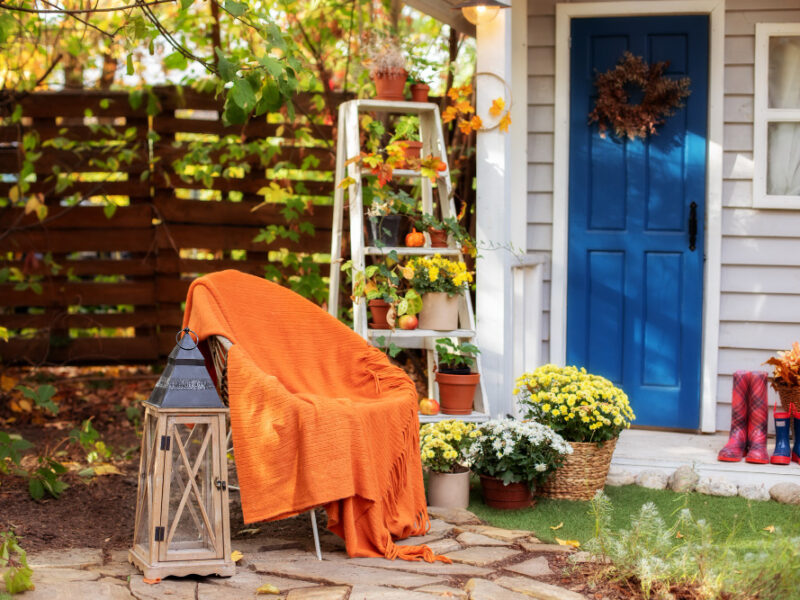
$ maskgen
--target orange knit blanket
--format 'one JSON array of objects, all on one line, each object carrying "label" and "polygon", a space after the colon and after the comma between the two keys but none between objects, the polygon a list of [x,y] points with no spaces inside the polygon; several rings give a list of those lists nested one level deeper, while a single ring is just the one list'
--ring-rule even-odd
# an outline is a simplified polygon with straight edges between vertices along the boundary
[{"label": "orange knit blanket", "polygon": [[436,557],[428,546],[398,546],[392,540],[425,533],[429,527],[420,460],[416,389],[403,370],[391,364],[384,354],[320,308],[291,291],[257,277],[234,271],[222,271],[194,280],[187,295],[184,323],[203,339],[219,333],[233,342],[227,358],[227,377],[234,450],[245,523],[281,519],[321,505],[328,511],[328,529],[344,539],[349,556],[450,561],[444,557]]}]

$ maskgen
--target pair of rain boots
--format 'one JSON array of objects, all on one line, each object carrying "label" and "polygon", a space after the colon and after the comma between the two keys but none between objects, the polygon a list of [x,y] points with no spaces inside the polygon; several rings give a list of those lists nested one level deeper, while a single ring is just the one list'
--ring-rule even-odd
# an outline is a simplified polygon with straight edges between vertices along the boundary
[{"label": "pair of rain boots", "polygon": [[[778,410],[777,404],[774,411],[776,442],[775,448],[770,461],[772,464],[787,465],[792,461],[800,464],[800,408],[792,404],[789,412]],[[790,423],[792,415],[794,418],[794,445],[790,450]]]},{"label": "pair of rain boots", "polygon": [[[763,372],[738,371],[733,374],[732,417],[729,441],[718,455],[718,460],[726,462],[740,462],[744,457],[747,463],[764,464],[771,462],[766,449],[768,413],[767,386],[767,374]],[[788,422],[787,424],[787,449],[788,447]]]}]

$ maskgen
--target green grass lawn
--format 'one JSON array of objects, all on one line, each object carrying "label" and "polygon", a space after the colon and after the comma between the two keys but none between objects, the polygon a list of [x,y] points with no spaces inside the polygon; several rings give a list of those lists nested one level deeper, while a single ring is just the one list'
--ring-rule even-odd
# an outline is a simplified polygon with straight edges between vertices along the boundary
[{"label": "green grass lawn", "polygon": [[[735,528],[737,541],[744,542],[764,537],[767,533],[763,528],[773,525],[785,534],[800,535],[800,507],[770,502],[752,502],[740,497],[722,498],[695,493],[681,494],[666,490],[652,490],[633,485],[620,487],[606,487],[605,492],[613,504],[612,528],[617,530],[629,527],[631,515],[637,515],[643,503],[654,502],[669,526],[673,525],[677,512],[687,506],[696,519],[704,519],[710,523],[716,541],[725,542]],[[469,510],[492,525],[503,528],[532,530],[539,539],[551,543],[555,538],[579,540],[582,544],[594,536],[594,518],[589,514],[590,502],[538,499],[535,508],[520,510],[498,510],[487,507],[481,500],[479,483],[473,483]],[[564,525],[556,530],[550,529],[562,523]]]}]

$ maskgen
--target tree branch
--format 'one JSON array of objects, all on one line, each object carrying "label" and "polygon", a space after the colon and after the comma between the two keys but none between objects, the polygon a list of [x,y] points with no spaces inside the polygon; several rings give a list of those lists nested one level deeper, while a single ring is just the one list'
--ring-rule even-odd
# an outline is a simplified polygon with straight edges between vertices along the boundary
[{"label": "tree branch", "polygon": [[88,9],[67,9],[63,8],[47,9],[34,9],[23,7],[10,5],[4,2],[0,1],[0,8],[21,12],[37,14],[65,14],[70,15],[88,13],[115,12],[145,6],[149,6],[167,3],[175,3],[177,0],[153,0],[147,3],[139,2],[132,4],[115,7],[96,8]]}]

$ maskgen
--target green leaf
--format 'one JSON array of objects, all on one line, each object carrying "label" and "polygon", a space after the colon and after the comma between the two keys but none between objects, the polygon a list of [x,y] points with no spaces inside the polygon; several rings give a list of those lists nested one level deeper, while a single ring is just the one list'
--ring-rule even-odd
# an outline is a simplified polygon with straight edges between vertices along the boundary
[{"label": "green leaf", "polygon": [[243,111],[248,112],[256,105],[256,97],[250,82],[245,79],[239,79],[235,81],[233,86],[230,91],[234,101]]},{"label": "green leaf", "polygon": [[41,500],[44,495],[44,487],[42,483],[39,479],[33,478],[29,480],[29,493],[32,498],[36,500]]},{"label": "green leaf", "polygon": [[229,98],[225,105],[225,109],[223,113],[223,121],[226,125],[231,124],[243,124],[246,120],[246,113],[238,106],[233,102],[232,98]]},{"label": "green leaf", "polygon": [[141,107],[143,98],[143,90],[131,90],[129,93],[129,104],[133,110],[137,110]]},{"label": "green leaf", "polygon": [[181,52],[175,51],[168,55],[164,58],[163,63],[165,69],[172,69],[183,70],[188,67],[188,63],[187,59]]},{"label": "green leaf", "polygon": [[284,72],[284,68],[280,61],[270,56],[266,55],[260,58],[259,57],[259,62],[263,65],[272,76],[277,79],[283,76]]},{"label": "green leaf", "polygon": [[126,61],[126,72],[128,76],[131,76],[135,74],[135,72],[133,60],[133,55],[128,53]]},{"label": "green leaf", "polygon": [[220,77],[226,82],[232,81],[236,78],[237,66],[227,59],[219,48],[215,48],[215,52],[218,60],[217,65]]},{"label": "green leaf", "polygon": [[117,209],[117,205],[113,203],[107,203],[103,208],[104,215],[109,219],[113,217]]},{"label": "green leaf", "polygon": [[193,0],[181,0],[181,9],[185,10],[191,6],[193,2]]},{"label": "green leaf", "polygon": [[235,17],[242,16],[246,12],[247,8],[247,4],[233,0],[226,0],[224,4],[225,10]]},{"label": "green leaf", "polygon": [[101,109],[106,110],[108,109],[110,105],[110,100],[107,98],[105,98],[100,100],[99,105]]}]

